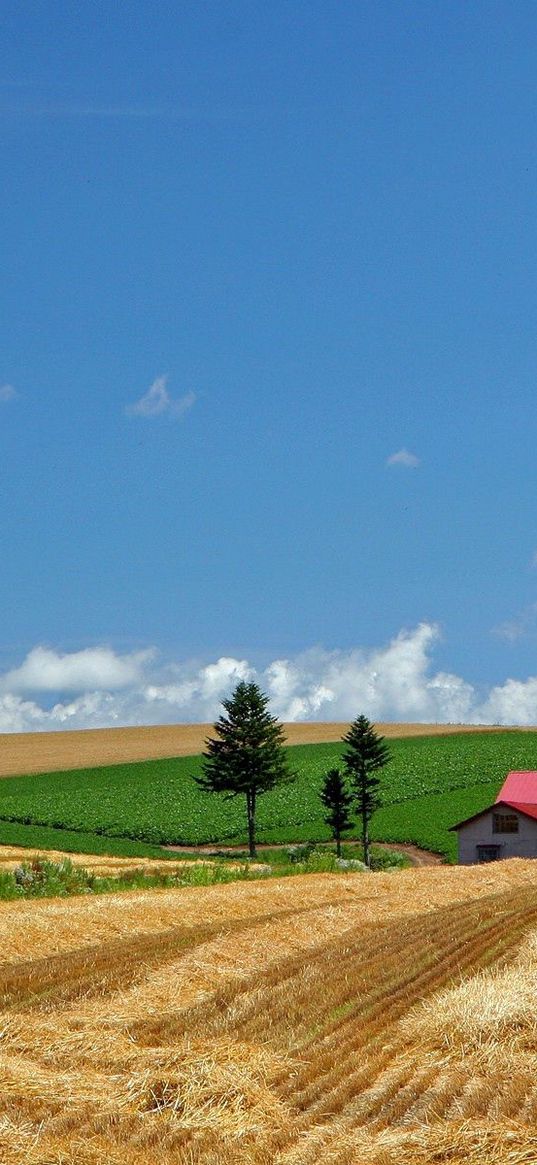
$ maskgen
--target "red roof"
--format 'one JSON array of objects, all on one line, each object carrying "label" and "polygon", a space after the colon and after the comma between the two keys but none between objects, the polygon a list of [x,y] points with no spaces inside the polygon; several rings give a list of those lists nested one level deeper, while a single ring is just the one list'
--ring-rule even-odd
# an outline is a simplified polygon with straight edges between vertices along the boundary
[{"label": "red roof", "polygon": [[513,771],[508,773],[507,777],[496,799],[497,802],[502,801],[515,805],[530,816],[537,816],[537,813],[528,813],[528,808],[537,807],[537,771]]},{"label": "red roof", "polygon": [[511,801],[503,802],[511,808],[519,811],[529,817],[537,819],[537,804],[528,804]]},{"label": "red roof", "polygon": [[473,815],[457,823],[448,829],[455,830],[462,826],[467,824],[490,812],[492,809],[501,808],[517,810],[526,816],[537,820],[537,805],[533,804],[530,805],[518,802],[508,801],[503,799],[487,807]]}]

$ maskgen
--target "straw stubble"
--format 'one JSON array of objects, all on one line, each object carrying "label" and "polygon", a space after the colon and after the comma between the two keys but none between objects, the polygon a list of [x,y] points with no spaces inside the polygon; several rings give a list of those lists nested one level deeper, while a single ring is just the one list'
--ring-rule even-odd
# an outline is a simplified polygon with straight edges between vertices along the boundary
[{"label": "straw stubble", "polygon": [[140,1165],[154,1159],[161,1165],[366,1165],[426,1165],[441,1161],[455,1165],[524,1165],[537,1159],[536,1110],[537,1035],[532,1004],[537,986],[537,899],[532,862],[510,861],[493,867],[417,869],[383,875],[314,875],[261,882],[0,905],[0,1034],[0,1159],[8,1165]]}]

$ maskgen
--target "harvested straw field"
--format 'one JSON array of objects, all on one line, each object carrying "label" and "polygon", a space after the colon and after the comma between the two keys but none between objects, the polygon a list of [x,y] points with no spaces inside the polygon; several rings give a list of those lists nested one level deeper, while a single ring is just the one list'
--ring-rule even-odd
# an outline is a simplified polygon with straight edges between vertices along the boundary
[{"label": "harvested straw field", "polygon": [[220,1165],[484,1165],[520,1165],[537,1161],[537,1031],[534,1002],[537,985],[537,897],[534,862],[513,861],[468,868],[431,867],[384,875],[320,875],[174,891],[129,892],[110,896],[0,904],[1,1016],[0,1160],[7,1165]]},{"label": "harvested straw field", "polygon": [[[114,877],[134,869],[148,875],[159,873],[171,874],[175,872],[181,872],[186,867],[193,865],[207,864],[202,858],[160,861],[157,859],[140,856],[130,859],[108,855],[100,855],[88,853],[66,853],[62,851],[48,850],[46,854],[47,861],[59,863],[67,859],[74,865],[90,871],[99,877]],[[44,856],[42,850],[16,846],[0,845],[0,871],[12,871],[22,864]],[[255,862],[250,867],[256,869]],[[229,863],[232,868],[236,863]]]},{"label": "harvested straw field", "polygon": [[[150,727],[136,727],[53,732],[0,734],[0,777],[27,773],[82,768],[134,761],[193,755],[200,754],[213,726],[209,724],[181,724]],[[288,744],[320,743],[340,740],[349,727],[347,723],[293,723],[284,725]],[[377,724],[378,731],[389,737],[445,734],[464,731],[498,731],[494,728],[450,725],[414,724],[393,724]]]}]

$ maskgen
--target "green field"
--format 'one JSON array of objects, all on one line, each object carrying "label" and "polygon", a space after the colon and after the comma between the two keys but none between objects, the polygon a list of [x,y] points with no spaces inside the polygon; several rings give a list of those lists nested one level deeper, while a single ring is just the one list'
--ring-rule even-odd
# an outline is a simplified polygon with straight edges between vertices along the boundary
[{"label": "green field", "polygon": [[[133,856],[155,856],[160,844],[246,843],[242,798],[231,800],[200,792],[192,778],[200,769],[201,757],[181,758],[8,778],[0,780],[0,842],[82,852],[94,852]],[[372,837],[379,841],[410,842],[439,852],[452,861],[455,855],[455,837],[447,829],[458,820],[486,806],[492,800],[509,769],[537,769],[537,732],[510,732],[413,737],[389,741],[392,761],[381,773],[383,805],[372,821]],[[339,762],[343,746],[339,744],[296,745],[287,750],[297,781],[260,797],[258,812],[258,840],[272,843],[328,839],[318,794],[324,772]]]}]

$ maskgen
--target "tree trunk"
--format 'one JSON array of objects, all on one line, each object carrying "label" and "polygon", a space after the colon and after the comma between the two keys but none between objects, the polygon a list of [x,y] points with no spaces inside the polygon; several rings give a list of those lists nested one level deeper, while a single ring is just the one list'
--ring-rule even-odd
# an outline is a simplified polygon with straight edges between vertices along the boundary
[{"label": "tree trunk", "polygon": [[254,859],[256,858],[255,829],[255,807],[256,796],[254,788],[246,791],[248,831],[249,856]]},{"label": "tree trunk", "polygon": [[370,848],[369,831],[368,827],[369,823],[369,816],[367,810],[367,775],[364,767],[362,765],[360,775],[361,801],[362,831],[363,855],[364,864],[370,869]]},{"label": "tree trunk", "polygon": [[368,820],[367,811],[364,807],[362,814],[362,835],[363,847],[364,863],[368,869],[370,867],[370,846],[368,826]]},{"label": "tree trunk", "polygon": [[335,836],[336,844],[336,854],[339,859],[341,856],[341,836],[339,830],[336,830]]}]

